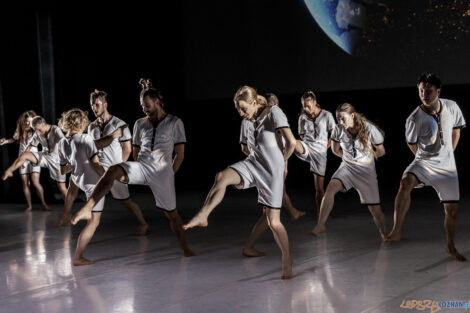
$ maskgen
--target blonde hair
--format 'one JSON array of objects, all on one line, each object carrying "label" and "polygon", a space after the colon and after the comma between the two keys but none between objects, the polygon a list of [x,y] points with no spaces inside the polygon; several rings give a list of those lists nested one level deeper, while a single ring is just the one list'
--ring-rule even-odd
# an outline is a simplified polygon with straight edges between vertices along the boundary
[{"label": "blonde hair", "polygon": [[344,103],[337,106],[336,113],[344,112],[349,114],[354,113],[354,124],[358,126],[359,130],[358,135],[360,143],[370,151],[374,156],[377,160],[377,155],[375,150],[373,149],[369,139],[369,134],[365,126],[365,122],[366,122],[374,126],[379,130],[382,135],[384,135],[384,131],[381,129],[374,123],[369,120],[363,115],[361,113],[357,112],[355,108],[352,104],[348,103]]},{"label": "blonde hair", "polygon": [[77,131],[78,132],[83,132],[89,123],[88,114],[87,112],[77,108],[74,108],[70,110],[63,113],[62,114],[58,124],[61,129],[65,132]]},{"label": "blonde hair", "polygon": [[32,110],[28,110],[28,111],[23,112],[19,117],[16,124],[16,133],[18,137],[18,142],[23,143],[25,143],[29,136],[33,134],[34,132],[34,128],[33,130],[31,126],[29,130],[26,130],[26,127],[24,126],[26,122],[27,118],[31,117],[33,118],[38,115]]},{"label": "blonde hair", "polygon": [[245,85],[245,86],[240,87],[235,94],[233,100],[235,105],[238,105],[239,100],[240,101],[244,101],[250,103],[254,101],[258,101],[256,102],[263,107],[269,106],[268,105],[268,103],[265,97],[258,95],[255,89],[249,86]]}]

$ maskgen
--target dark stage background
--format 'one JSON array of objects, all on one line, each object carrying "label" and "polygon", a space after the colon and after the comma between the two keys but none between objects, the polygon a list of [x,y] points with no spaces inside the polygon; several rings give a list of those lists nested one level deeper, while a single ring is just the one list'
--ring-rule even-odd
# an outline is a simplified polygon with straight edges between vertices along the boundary
[{"label": "dark stage background", "polygon": [[[237,88],[244,84],[253,85],[261,93],[276,92],[296,136],[300,94],[309,89],[315,91],[323,108],[333,112],[338,104],[348,101],[385,130],[387,155],[376,163],[380,186],[387,192],[395,192],[403,170],[413,158],[404,141],[404,120],[419,102],[415,85],[416,76],[423,71],[436,71],[444,81],[442,97],[457,100],[466,118],[470,119],[468,107],[470,82],[468,54],[470,47],[468,32],[459,33],[458,40],[445,45],[435,39],[435,26],[394,30],[387,29],[382,40],[362,56],[351,56],[340,49],[318,27],[302,1],[242,1],[201,2],[179,1],[130,4],[125,7],[112,7],[82,4],[76,7],[48,4],[41,7],[19,7],[1,10],[1,28],[2,56],[0,62],[0,81],[5,117],[1,137],[11,137],[19,113],[31,108],[42,115],[37,32],[37,12],[50,17],[52,38],[56,120],[63,111],[73,107],[89,108],[89,93],[96,88],[108,91],[111,113],[133,124],[142,114],[138,98],[140,77],[150,77],[163,92],[168,112],[183,118],[187,134],[186,158],[176,178],[177,190],[207,191],[211,186],[215,173],[243,157],[238,144],[240,121],[231,99]],[[293,156],[289,164],[288,189],[313,189],[313,181],[307,165]],[[463,129],[456,155],[463,195],[468,193],[469,178],[464,174],[470,170],[465,158],[468,153],[467,131]],[[2,202],[23,201],[18,175],[7,184],[1,183]],[[327,180],[341,161],[330,153],[327,174]],[[8,163],[17,156],[17,145],[0,148],[8,150]],[[45,169],[41,178],[48,191],[54,188]],[[394,8],[397,14],[411,9],[412,4]],[[424,7],[432,1],[409,1]],[[448,22],[446,30],[454,26]]]}]

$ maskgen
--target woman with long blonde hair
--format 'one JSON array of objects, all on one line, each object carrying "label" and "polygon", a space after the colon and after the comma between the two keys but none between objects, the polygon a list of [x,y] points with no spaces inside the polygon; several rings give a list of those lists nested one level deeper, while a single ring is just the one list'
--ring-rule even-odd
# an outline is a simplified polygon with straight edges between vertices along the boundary
[{"label": "woman with long blonde hair", "polygon": [[384,139],[383,132],[374,124],[356,110],[353,105],[346,103],[342,103],[336,110],[336,117],[338,124],[334,129],[331,136],[333,153],[342,159],[342,163],[332,177],[328,185],[320,207],[320,216],[317,224],[311,234],[316,235],[325,231],[325,225],[329,215],[333,207],[335,194],[340,191],[345,192],[352,188],[356,189],[360,197],[361,204],[367,205],[377,227],[383,240],[385,240],[385,218],[380,206],[380,200],[378,184],[375,166],[375,159],[384,155],[385,151],[383,144]]},{"label": "woman with long blonde hair", "polygon": [[[28,212],[32,210],[32,203],[30,187],[30,179],[36,190],[38,197],[42,204],[45,210],[51,210],[45,201],[43,188],[40,182],[40,177],[41,167],[33,164],[27,160],[19,170],[20,175],[23,187],[23,191],[26,199],[27,205],[25,212]],[[22,113],[18,119],[16,125],[16,130],[12,138],[0,141],[0,146],[7,144],[15,143],[15,142],[19,144],[19,155],[26,151],[33,139],[34,131],[30,124],[32,120],[37,115],[33,110],[29,110]],[[31,147],[29,151],[33,152],[37,151],[37,147]]]},{"label": "woman with long blonde hair", "polygon": [[[282,252],[282,279],[288,279],[292,277],[292,261],[290,257],[288,235],[280,219],[280,210],[282,203],[285,161],[290,157],[294,150],[296,141],[291,131],[286,116],[278,106],[268,106],[266,99],[262,96],[257,94],[256,90],[248,86],[243,86],[237,90],[233,99],[236,109],[241,117],[253,121],[254,127],[247,134],[247,144],[251,152],[246,159],[229,166],[224,170],[216,174],[215,182],[209,193],[203,206],[197,215],[183,227],[187,229],[198,226],[204,227],[208,225],[208,217],[211,212],[223,199],[227,186],[233,186],[239,189],[256,187],[258,192],[258,203],[263,209],[263,220],[257,223],[267,223],[271,229],[275,239]],[[286,143],[284,151],[280,148],[277,136],[282,136]],[[254,229],[265,229],[261,226]]]}]

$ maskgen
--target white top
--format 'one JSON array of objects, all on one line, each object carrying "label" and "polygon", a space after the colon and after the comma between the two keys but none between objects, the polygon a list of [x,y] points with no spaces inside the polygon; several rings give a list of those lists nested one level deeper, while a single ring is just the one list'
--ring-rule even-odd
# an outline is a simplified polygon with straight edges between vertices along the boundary
[{"label": "white top", "polygon": [[[465,121],[461,111],[456,102],[446,99],[439,99],[441,104],[440,112],[433,115],[426,112],[419,106],[413,111],[406,121],[406,141],[410,144],[417,144],[418,148],[415,158],[417,160],[432,160],[441,163],[451,162],[449,165],[455,165],[452,141],[452,132],[454,128],[465,128]],[[442,129],[442,134],[439,133]]]},{"label": "white top", "polygon": [[[117,164],[122,162],[122,148],[121,143],[123,142],[130,141],[132,138],[130,131],[128,127],[126,127],[123,132],[123,136],[121,138],[113,140],[111,144],[98,151],[99,159],[103,165],[108,167],[112,165]],[[95,140],[96,140],[111,134],[118,128],[126,123],[120,119],[115,116],[112,116],[109,121],[100,128],[97,119],[88,126],[88,134]]]},{"label": "white top", "polygon": [[43,153],[48,153],[52,155],[58,155],[58,144],[61,139],[65,137],[62,131],[59,127],[55,125],[51,125],[51,128],[48,134],[45,136],[40,135],[36,132],[33,136],[31,143],[32,146],[36,146],[41,143]]},{"label": "white top", "polygon": [[303,136],[303,142],[316,151],[319,152],[327,153],[328,146],[328,142],[331,133],[336,125],[333,115],[328,111],[322,109],[319,115],[314,119],[312,119],[305,114],[300,114],[298,121],[298,131],[299,135]]},{"label": "white top", "polygon": [[[19,142],[19,136],[16,130],[13,136],[13,139],[19,143],[19,154],[23,153],[32,142],[33,141],[34,133],[33,131],[30,131],[27,133],[28,135],[27,139],[23,142]],[[33,152],[37,152],[38,150],[36,146],[32,146],[31,150],[29,151]]]},{"label": "white top", "polygon": [[71,137],[62,139],[59,144],[59,151],[60,165],[64,166],[69,163],[72,167],[71,178],[77,186],[84,190],[86,185],[92,185],[96,184],[100,177],[96,171],[93,168],[90,161],[94,156],[98,154],[93,138],[87,134],[75,134]]},{"label": "white top", "polygon": [[[359,139],[358,135],[354,136],[348,131],[339,125],[337,125],[333,130],[331,138],[333,140],[340,143],[343,154],[342,160],[348,164],[356,166],[375,168],[375,163],[374,156],[368,148],[363,146]],[[368,134],[369,142],[369,147],[372,147],[371,143],[376,146],[383,144],[384,138],[382,134],[375,125],[365,121],[365,127]]]},{"label": "white top", "polygon": [[177,117],[170,114],[167,114],[159,123],[155,125],[146,117],[141,118],[136,121],[134,125],[133,136],[133,146],[140,147],[138,158],[138,161],[158,161],[154,164],[158,167],[163,167],[168,165],[171,169],[174,146],[178,144],[184,144],[186,141],[184,126],[182,120]]},{"label": "white top", "polygon": [[[269,107],[269,112],[255,120],[251,121],[248,121],[245,134],[246,142],[250,150],[250,154],[248,157],[257,161],[264,165],[264,167],[284,166],[284,157],[281,150],[278,136],[275,131],[281,128],[289,128],[287,117],[278,106]],[[257,124],[257,128],[254,127],[255,123]],[[257,131],[257,137],[254,136]]]}]

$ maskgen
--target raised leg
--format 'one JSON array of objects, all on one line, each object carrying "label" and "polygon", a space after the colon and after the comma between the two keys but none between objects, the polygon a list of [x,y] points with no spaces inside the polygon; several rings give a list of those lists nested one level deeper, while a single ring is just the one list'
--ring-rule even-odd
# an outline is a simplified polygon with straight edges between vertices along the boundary
[{"label": "raised leg", "polygon": [[71,223],[74,225],[79,221],[83,219],[87,220],[91,219],[92,215],[91,213],[93,208],[105,195],[109,193],[113,185],[115,180],[119,180],[123,182],[128,182],[128,178],[126,173],[121,167],[117,165],[112,165],[101,178],[97,184],[92,194],[84,206],[76,213],[72,219]]},{"label": "raised leg", "polygon": [[6,181],[5,180],[13,176],[13,172],[22,166],[26,161],[30,161],[35,165],[38,161],[34,155],[30,152],[23,152],[13,163],[4,173],[2,177],[2,180]]},{"label": "raised leg", "polygon": [[82,231],[79,236],[75,253],[73,260],[73,266],[89,265],[94,263],[94,261],[86,259],[83,255],[83,252],[93,236],[100,222],[101,212],[92,213],[92,217],[88,221],[86,225]]},{"label": "raised leg", "polygon": [[282,257],[282,274],[281,279],[290,279],[292,276],[292,260],[290,255],[289,246],[288,234],[280,220],[280,210],[266,208],[266,213],[268,224],[272,232],[276,242],[281,249]]},{"label": "raised leg", "polygon": [[176,210],[174,210],[170,212],[165,212],[166,217],[169,219],[171,228],[176,236],[179,242],[180,246],[183,251],[185,257],[190,257],[195,255],[193,251],[190,250],[188,246],[186,241],[183,227],[181,218]]},{"label": "raised leg", "polygon": [[400,182],[400,186],[397,195],[395,199],[394,210],[394,225],[391,231],[386,238],[386,241],[399,241],[401,238],[401,230],[405,216],[410,206],[411,199],[410,195],[413,188],[419,184],[417,179],[413,174],[406,173],[402,178]]},{"label": "raised leg", "polygon": [[139,224],[138,227],[137,232],[134,234],[137,236],[145,236],[147,232],[148,226],[148,225],[144,218],[141,210],[137,203],[136,203],[130,199],[125,199],[127,200],[120,200],[121,205],[122,205],[128,209],[134,214],[137,219]]},{"label": "raised leg", "polygon": [[254,226],[250,235],[242,250],[242,254],[247,257],[260,257],[266,254],[257,250],[253,247],[259,238],[268,228],[268,221],[266,215],[266,211],[264,208],[262,215],[258,220]]},{"label": "raised leg", "polygon": [[444,226],[446,234],[446,251],[454,257],[458,261],[464,261],[467,259],[459,253],[455,247],[454,239],[456,232],[457,228],[458,216],[458,203],[444,203],[445,218],[444,222]]},{"label": "raised leg", "polygon": [[45,200],[43,187],[42,186],[40,182],[40,174],[38,173],[33,172],[31,175],[31,180],[36,190],[37,195],[40,200],[42,205],[43,205],[44,210],[49,211],[50,209]]},{"label": "raised leg", "polygon": [[328,185],[320,206],[320,215],[317,224],[311,233],[313,235],[317,235],[322,232],[325,232],[326,228],[325,226],[329,215],[333,207],[334,203],[334,198],[337,192],[343,190],[343,186],[341,182],[337,179],[332,178]]},{"label": "raised leg", "polygon": [[226,190],[227,186],[232,185],[236,185],[240,184],[242,180],[240,176],[236,171],[231,168],[226,168],[226,169],[216,174],[215,182],[208,194],[206,198],[205,202],[203,206],[197,214],[191,220],[191,221],[182,227],[186,230],[198,226],[202,227],[206,227],[208,224],[207,218],[214,208],[223,200]]}]

